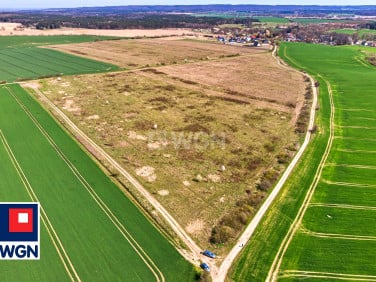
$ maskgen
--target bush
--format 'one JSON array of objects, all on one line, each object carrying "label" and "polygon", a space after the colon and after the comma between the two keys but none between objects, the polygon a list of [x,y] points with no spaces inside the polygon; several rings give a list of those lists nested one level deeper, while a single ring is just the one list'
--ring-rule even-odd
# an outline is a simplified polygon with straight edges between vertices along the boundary
[{"label": "bush", "polygon": [[310,89],[306,91],[305,95],[305,99],[310,100],[312,97],[312,93],[311,89]]},{"label": "bush", "polygon": [[250,214],[245,213],[247,212],[242,211],[238,214],[237,219],[241,224],[246,225],[248,223],[249,215]]},{"label": "bush", "polygon": [[212,233],[210,238],[210,242],[214,244],[223,244],[229,241],[229,239],[233,238],[234,234],[234,230],[230,227],[228,226],[224,226],[221,225],[217,226],[212,229]]},{"label": "bush", "polygon": [[253,195],[249,198],[248,203],[251,207],[257,208],[261,203],[265,197],[264,195],[258,194],[257,195]]},{"label": "bush", "polygon": [[211,277],[209,273],[205,271],[203,271],[200,277],[200,281],[207,282],[208,282],[212,281]]},{"label": "bush", "polygon": [[289,153],[281,153],[277,155],[277,160],[279,164],[285,164],[289,162],[290,158],[288,154]]},{"label": "bush", "polygon": [[273,152],[275,151],[276,143],[274,142],[275,143],[271,142],[268,142],[264,144],[264,148],[265,148],[267,152]]},{"label": "bush", "polygon": [[317,132],[317,125],[314,125],[310,130],[311,133],[313,134]]},{"label": "bush", "polygon": [[266,179],[262,180],[257,186],[257,190],[258,189],[262,191],[268,191],[269,189],[272,185],[270,181]]},{"label": "bush", "polygon": [[275,181],[277,180],[279,176],[279,172],[273,169],[270,169],[263,173],[263,179],[269,180],[271,181]]}]

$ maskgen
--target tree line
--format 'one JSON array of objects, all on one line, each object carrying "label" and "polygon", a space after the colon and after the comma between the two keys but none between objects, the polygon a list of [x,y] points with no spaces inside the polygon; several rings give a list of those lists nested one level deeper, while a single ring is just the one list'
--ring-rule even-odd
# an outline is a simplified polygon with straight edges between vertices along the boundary
[{"label": "tree line", "polygon": [[147,29],[170,28],[210,28],[217,25],[228,24],[241,24],[245,26],[251,26],[253,22],[258,22],[258,19],[248,18],[232,18],[210,17],[176,14],[142,14],[120,15],[108,15],[104,16],[100,15],[86,15],[80,16],[53,14],[24,14],[0,15],[0,22],[18,22],[27,27],[34,27],[37,29],[54,29],[62,27],[100,29]]}]

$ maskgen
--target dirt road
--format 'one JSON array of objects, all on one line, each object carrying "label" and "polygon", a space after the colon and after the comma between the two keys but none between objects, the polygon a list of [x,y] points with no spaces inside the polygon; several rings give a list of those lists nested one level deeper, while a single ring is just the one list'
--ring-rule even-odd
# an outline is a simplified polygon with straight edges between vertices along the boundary
[{"label": "dirt road", "polygon": [[[307,132],[303,143],[299,150],[287,168],[279,181],[267,199],[258,211],[255,216],[240,237],[230,252],[225,258],[218,271],[218,273],[213,275],[213,281],[220,282],[225,281],[228,271],[233,263],[238,254],[240,253],[244,245],[248,242],[251,237],[265,214],[281,190],[286,181],[300,159],[308,145],[311,138],[311,133],[310,129],[314,126],[316,106],[317,102],[317,90],[315,86],[315,82],[312,77],[308,76],[311,81],[311,85],[313,92],[313,100],[310,114],[310,118]],[[274,48],[273,52],[273,56],[277,61],[279,65],[290,70],[291,68],[282,63],[276,55],[277,48]]]},{"label": "dirt road", "polygon": [[326,149],[323,155],[313,180],[302,205],[298,212],[296,217],[282,243],[278,251],[268,275],[267,281],[276,281],[278,277],[278,273],[285,253],[293,238],[295,234],[299,228],[303,219],[305,213],[308,207],[316,188],[319,181],[325,164],[330,152],[334,138],[334,120],[335,108],[333,100],[333,95],[330,83],[326,80],[325,80],[328,90],[330,102],[331,111],[330,118],[330,135],[327,144]]}]

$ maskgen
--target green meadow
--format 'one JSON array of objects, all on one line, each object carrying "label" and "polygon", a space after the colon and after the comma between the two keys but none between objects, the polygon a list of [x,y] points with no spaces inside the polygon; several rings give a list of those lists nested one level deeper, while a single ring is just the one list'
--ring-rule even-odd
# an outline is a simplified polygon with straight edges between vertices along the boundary
[{"label": "green meadow", "polygon": [[365,52],[372,52],[373,48],[339,47],[293,43],[282,43],[278,55],[295,68],[306,71],[320,81],[319,106],[316,122],[318,130],[305,154],[286,185],[279,198],[267,214],[261,225],[232,270],[231,277],[236,281],[264,281],[267,276],[279,248],[311,184],[328,141],[330,107],[326,81],[331,85],[334,102],[334,140],[320,179],[299,229],[288,246],[287,251],[283,257],[279,273],[280,281],[294,281],[301,279],[312,281],[325,281],[325,277],[318,279],[308,276],[303,278],[298,275],[285,277],[293,271],[329,272],[334,274],[334,280],[343,275],[369,275],[376,278],[376,236],[374,227],[376,215],[376,109],[376,69],[365,60]]},{"label": "green meadow", "polygon": [[63,44],[87,42],[114,39],[109,37],[83,36],[5,36],[0,38],[0,81],[5,82],[12,82],[40,78],[48,76],[69,75],[85,73],[93,73],[110,71],[119,69],[113,65],[84,58],[41,47],[53,44]]},{"label": "green meadow", "polygon": [[[191,281],[195,278],[192,265],[182,257],[168,241],[133,203],[101,169],[98,165],[36,101],[23,89],[17,84],[0,86],[0,104],[2,108],[0,112],[0,172],[0,201],[39,201],[44,211],[41,224],[41,260],[28,262],[12,261],[1,261],[0,266],[3,281],[77,281],[81,279],[85,281]],[[62,243],[56,246],[57,238]],[[48,219],[48,224],[43,223]]]},{"label": "green meadow", "polygon": [[262,23],[289,23],[290,21],[289,19],[281,17],[254,17],[257,19]]},{"label": "green meadow", "polygon": [[321,182],[317,187],[313,198],[313,202],[316,203],[330,202],[332,204],[352,205],[355,206],[362,202],[362,206],[367,206],[372,207],[376,206],[376,195],[374,192],[375,187],[364,187],[357,190],[357,193],[354,193],[354,189],[358,189],[355,187],[341,185],[337,185],[330,183],[325,183]]},{"label": "green meadow", "polygon": [[[304,234],[297,234],[294,238],[291,244],[291,248],[288,249],[284,259],[284,263],[283,268],[291,270],[300,270],[318,272],[324,272],[350,274],[365,275],[370,275],[374,274],[376,257],[376,252],[372,251],[376,249],[376,241],[352,240],[314,237]],[[365,255],[365,250],[369,251]]]},{"label": "green meadow", "polygon": [[376,35],[376,30],[364,29],[336,29],[338,30],[334,30],[334,32],[342,34],[345,34],[352,35],[356,33],[361,37],[363,37],[365,35]]},{"label": "green meadow", "polygon": [[295,22],[303,24],[310,24],[327,23],[336,23],[345,22],[346,20],[329,19],[315,18],[294,18],[290,20],[293,22]]}]

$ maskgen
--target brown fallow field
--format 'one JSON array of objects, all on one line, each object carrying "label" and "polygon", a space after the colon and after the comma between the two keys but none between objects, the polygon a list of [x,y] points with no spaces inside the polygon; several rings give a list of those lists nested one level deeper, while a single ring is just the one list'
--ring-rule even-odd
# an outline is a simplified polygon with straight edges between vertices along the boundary
[{"label": "brown fallow field", "polygon": [[111,63],[128,69],[175,64],[179,64],[197,61],[204,60],[241,55],[252,54],[265,51],[261,49],[257,50],[251,50],[248,48],[241,48],[233,46],[225,46],[220,44],[210,43],[198,43],[198,41],[188,40],[178,40],[152,39],[141,39],[139,40],[123,40],[105,41],[65,45],[49,46],[49,48],[53,48],[74,54]]},{"label": "brown fallow field", "polygon": [[[293,131],[297,108],[302,104],[306,85],[301,75],[278,66],[268,50],[189,41],[137,40],[123,40],[60,46],[59,49],[118,64],[123,67],[131,67],[136,69],[113,73],[46,79],[39,82],[41,90],[73,120],[76,124],[107,151],[123,166],[129,171],[156,197],[203,248],[208,246],[213,227],[222,224],[235,213],[234,222],[243,221],[239,226],[227,226],[229,239],[236,237],[241,227],[253,214],[268,192],[268,188],[276,179],[296,150],[299,142],[299,136]],[[216,245],[218,253],[223,254],[230,245]]]}]

